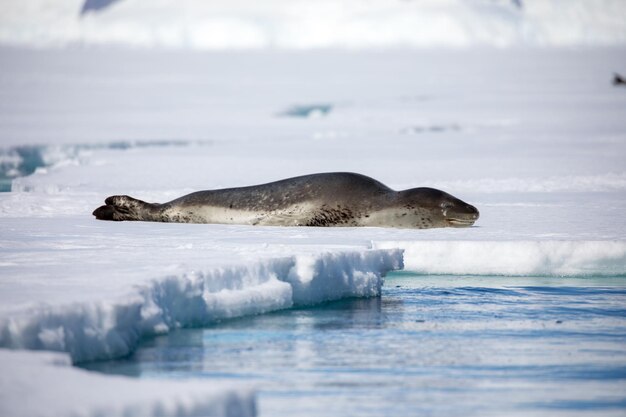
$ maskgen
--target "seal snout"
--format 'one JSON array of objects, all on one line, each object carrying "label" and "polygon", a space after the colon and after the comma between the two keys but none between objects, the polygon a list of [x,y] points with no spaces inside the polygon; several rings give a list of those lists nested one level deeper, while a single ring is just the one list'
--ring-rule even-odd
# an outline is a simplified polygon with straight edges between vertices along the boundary
[{"label": "seal snout", "polygon": [[457,209],[453,211],[448,213],[446,220],[449,226],[456,227],[468,227],[473,225],[480,215],[479,211],[473,206],[469,204],[464,203],[461,205],[457,205]]},{"label": "seal snout", "polygon": [[470,227],[480,216],[480,214],[477,208],[471,205],[467,204],[466,208],[467,212],[466,212],[463,220],[467,222]]},{"label": "seal snout", "polygon": [[473,206],[468,204],[467,206],[470,218],[474,220],[475,222],[480,216],[480,214],[477,208]]}]

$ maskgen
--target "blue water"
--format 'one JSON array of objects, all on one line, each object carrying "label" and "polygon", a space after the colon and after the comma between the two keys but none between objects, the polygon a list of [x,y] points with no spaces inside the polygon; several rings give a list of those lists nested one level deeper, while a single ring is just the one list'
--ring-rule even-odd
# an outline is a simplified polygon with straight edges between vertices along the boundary
[{"label": "blue water", "polygon": [[131,357],[121,360],[84,364],[88,369],[143,378],[206,378],[208,383],[235,381],[257,385],[260,416],[448,416],[521,415],[626,415],[626,278],[571,278],[415,276],[407,273],[396,273],[387,277],[381,298],[344,300],[312,308],[295,309],[223,322],[203,329],[185,329],[145,341]]},{"label": "blue water", "polygon": [[7,192],[11,191],[11,183],[13,179],[20,176],[24,176],[32,174],[37,168],[46,166],[42,154],[42,147],[38,146],[19,146],[8,149],[0,149],[0,192]]}]

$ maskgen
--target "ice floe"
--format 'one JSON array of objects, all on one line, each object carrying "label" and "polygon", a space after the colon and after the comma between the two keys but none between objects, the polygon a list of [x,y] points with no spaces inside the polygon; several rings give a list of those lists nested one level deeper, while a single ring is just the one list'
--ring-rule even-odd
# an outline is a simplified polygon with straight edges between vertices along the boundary
[{"label": "ice floe", "polygon": [[70,359],[65,354],[45,352],[11,351],[0,348],[0,412],[3,416],[22,417],[46,417],[71,416],[80,417],[103,416],[117,417],[130,416],[144,417],[155,416],[184,416],[251,417],[256,415],[256,406],[253,389],[240,386],[234,387],[224,384],[217,387],[202,380],[192,381],[142,381],[134,378],[105,376],[72,367]]}]

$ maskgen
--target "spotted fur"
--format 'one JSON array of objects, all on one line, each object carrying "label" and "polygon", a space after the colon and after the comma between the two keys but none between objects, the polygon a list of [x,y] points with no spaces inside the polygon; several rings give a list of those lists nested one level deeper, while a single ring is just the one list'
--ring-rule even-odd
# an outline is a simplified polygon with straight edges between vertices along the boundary
[{"label": "spotted fur", "polygon": [[454,227],[471,226],[479,216],[478,209],[442,191],[429,188],[416,188],[400,191],[395,191],[374,179],[355,173],[325,173],[303,176],[255,186],[195,192],[163,204],[149,203],[127,196],[113,196],[106,199],[105,204],[93,212],[97,219],[118,221],[131,220],[170,222],[240,224],[278,226],[373,226],[411,228]]}]

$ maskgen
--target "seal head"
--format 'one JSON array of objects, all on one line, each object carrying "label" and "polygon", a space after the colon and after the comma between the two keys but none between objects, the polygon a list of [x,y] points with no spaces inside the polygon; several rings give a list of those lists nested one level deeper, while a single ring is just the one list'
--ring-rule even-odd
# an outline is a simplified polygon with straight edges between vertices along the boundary
[{"label": "seal head", "polygon": [[473,206],[443,191],[437,189],[422,187],[398,192],[400,198],[410,209],[419,208],[428,212],[429,217],[428,220],[433,224],[442,225],[438,227],[468,227],[473,225],[479,217],[479,211]]}]

